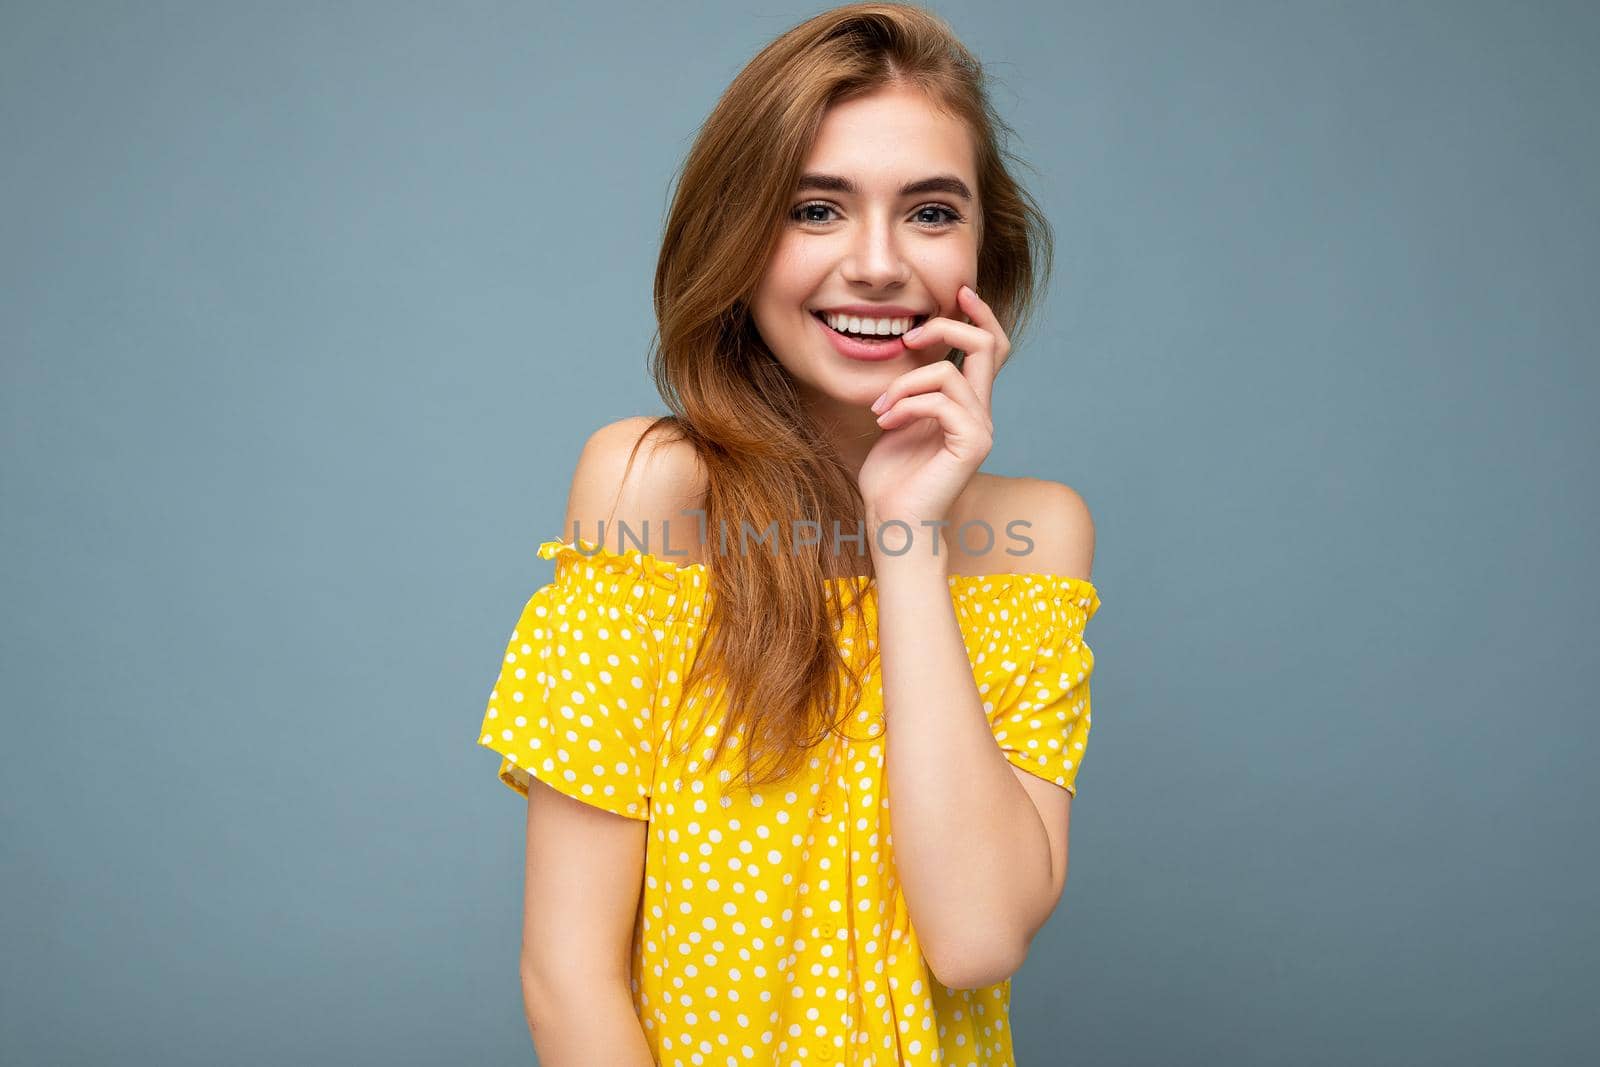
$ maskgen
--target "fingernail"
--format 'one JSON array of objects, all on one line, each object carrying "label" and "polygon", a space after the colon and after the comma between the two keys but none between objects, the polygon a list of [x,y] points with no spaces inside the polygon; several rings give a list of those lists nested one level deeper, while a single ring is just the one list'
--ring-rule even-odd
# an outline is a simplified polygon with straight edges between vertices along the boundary
[{"label": "fingernail", "polygon": [[885,390],[872,404],[870,409],[879,413],[884,402],[887,394]]},{"label": "fingernail", "polygon": [[923,328],[919,326],[908,330],[900,336],[904,339],[915,339]]}]

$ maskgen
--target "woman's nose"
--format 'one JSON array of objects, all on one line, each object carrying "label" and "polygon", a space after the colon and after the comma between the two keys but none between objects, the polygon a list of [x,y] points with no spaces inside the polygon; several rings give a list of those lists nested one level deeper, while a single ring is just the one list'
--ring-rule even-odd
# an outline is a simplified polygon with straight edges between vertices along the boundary
[{"label": "woman's nose", "polygon": [[904,280],[908,271],[908,267],[894,231],[892,222],[866,223],[859,227],[852,247],[844,265],[844,273],[848,280],[879,287]]}]

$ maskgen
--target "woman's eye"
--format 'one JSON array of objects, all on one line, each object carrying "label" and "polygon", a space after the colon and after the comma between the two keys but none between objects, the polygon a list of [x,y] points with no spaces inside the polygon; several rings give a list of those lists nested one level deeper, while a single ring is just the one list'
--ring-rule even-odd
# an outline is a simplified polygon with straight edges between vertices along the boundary
[{"label": "woman's eye", "polygon": [[[963,217],[956,211],[944,205],[930,204],[917,209],[913,217],[927,225],[942,227],[963,221]],[[791,217],[794,221],[822,224],[832,219],[806,214],[810,212],[834,212],[833,206],[819,201],[800,205],[791,212]],[[938,213],[939,217],[928,219],[923,217],[930,212]]]},{"label": "woman's eye", "polygon": [[833,211],[832,206],[822,203],[809,203],[798,206],[791,214],[791,218],[797,221],[822,223],[830,220],[821,218],[809,217],[804,214],[809,211]]},{"label": "woman's eye", "polygon": [[962,216],[952,209],[943,205],[931,204],[918,209],[916,213],[919,217],[927,212],[939,212],[944,215],[944,219],[934,220],[936,225],[947,225],[962,221]]}]

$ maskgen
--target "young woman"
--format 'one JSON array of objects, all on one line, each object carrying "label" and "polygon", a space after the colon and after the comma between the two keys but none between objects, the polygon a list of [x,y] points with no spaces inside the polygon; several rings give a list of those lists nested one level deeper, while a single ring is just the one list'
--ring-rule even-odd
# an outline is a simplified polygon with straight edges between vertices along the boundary
[{"label": "young woman", "polygon": [[540,545],[556,576],[531,596],[511,637],[478,742],[501,755],[500,779],[528,799],[522,982],[533,1043],[546,1066],[1012,1064],[1009,981],[1060,898],[1067,872],[1070,803],[1090,726],[1091,654],[1082,631],[1100,603],[1090,579],[1094,527],[1082,499],[1063,483],[980,473],[994,434],[990,390],[1049,266],[1049,227],[1006,169],[980,67],[938,18],[914,6],[857,3],[812,18],[771,43],[738,75],[703,128],[682,169],[654,281],[659,334],[651,368],[673,416],[619,420],[594,432],[583,448],[566,507],[567,538]]}]

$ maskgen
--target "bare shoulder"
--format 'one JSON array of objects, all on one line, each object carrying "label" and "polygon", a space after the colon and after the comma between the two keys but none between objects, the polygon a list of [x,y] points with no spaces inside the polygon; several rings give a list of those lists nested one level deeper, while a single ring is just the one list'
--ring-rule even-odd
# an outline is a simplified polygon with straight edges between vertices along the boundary
[{"label": "bare shoulder", "polygon": [[999,566],[1019,573],[1042,573],[1091,579],[1095,545],[1095,527],[1089,506],[1075,489],[1063,483],[1041,478],[993,476],[985,497],[985,510],[996,532]]},{"label": "bare shoulder", "polygon": [[590,542],[599,541],[603,521],[605,546],[615,551],[619,546],[618,534],[624,524],[631,536],[620,544],[633,549],[641,541],[651,554],[663,555],[670,527],[670,557],[676,562],[698,561],[698,517],[683,510],[702,508],[706,485],[705,470],[693,445],[671,424],[646,415],[617,420],[599,427],[586,440],[576,466],[567,505],[563,538],[571,538],[575,523],[579,535]]}]

